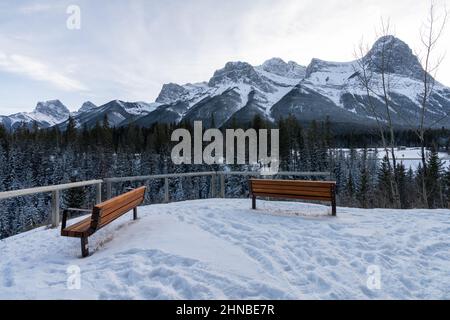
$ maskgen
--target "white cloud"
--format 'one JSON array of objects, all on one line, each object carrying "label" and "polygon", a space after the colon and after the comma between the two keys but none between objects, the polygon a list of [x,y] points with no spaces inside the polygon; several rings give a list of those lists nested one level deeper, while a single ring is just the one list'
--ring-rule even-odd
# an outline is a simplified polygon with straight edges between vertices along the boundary
[{"label": "white cloud", "polygon": [[52,70],[52,68],[45,64],[30,57],[18,54],[8,54],[0,52],[0,70],[12,73],[20,74],[34,80],[43,81],[50,83],[60,89],[67,91],[86,91],[88,90],[86,86],[77,80],[64,75],[56,71]]},{"label": "white cloud", "polygon": [[29,14],[40,13],[44,12],[49,11],[57,7],[53,4],[35,3],[31,4],[30,4],[19,7],[18,11],[24,14]]},{"label": "white cloud", "polygon": [[[99,104],[113,99],[153,101],[157,96],[163,83],[172,82],[180,83],[206,81],[228,61],[239,60],[257,64],[275,56],[307,65],[312,58],[334,61],[349,61],[355,58],[353,53],[362,36],[370,44],[375,40],[374,29],[379,25],[380,17],[390,17],[397,36],[406,42],[414,50],[420,49],[419,28],[427,13],[428,0],[324,0],[319,3],[314,0],[230,0],[221,2],[208,0],[174,1],[144,0],[122,1],[96,0],[49,0],[25,1],[0,1],[0,70],[22,75],[22,78],[6,79],[9,90],[4,89],[10,101],[2,103],[31,105],[47,96],[57,97],[76,107],[89,98]],[[82,29],[74,31],[66,29],[67,5],[76,3],[82,10]],[[446,57],[437,78],[446,85],[450,85],[450,58]],[[52,86],[40,88],[34,87],[26,93],[19,89],[31,83],[30,78]],[[442,51],[449,51],[450,27],[439,44]],[[439,3],[445,3],[450,10],[450,0],[435,0]]]}]

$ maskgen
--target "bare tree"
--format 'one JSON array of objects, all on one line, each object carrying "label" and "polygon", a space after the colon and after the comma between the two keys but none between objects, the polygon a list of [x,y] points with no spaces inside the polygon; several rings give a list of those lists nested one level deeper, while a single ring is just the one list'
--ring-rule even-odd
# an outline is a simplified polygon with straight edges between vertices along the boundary
[{"label": "bare tree", "polygon": [[[423,52],[419,59],[423,68],[423,90],[420,96],[420,121],[416,133],[420,141],[421,155],[421,159],[423,170],[421,179],[422,189],[422,199],[425,206],[429,208],[428,197],[429,197],[426,180],[428,172],[426,153],[425,133],[428,129],[432,128],[434,124],[426,127],[426,118],[429,102],[432,95],[435,84],[435,80],[436,74],[443,59],[443,55],[434,60],[435,51],[446,25],[448,16],[448,12],[446,8],[443,9],[443,14],[438,16],[435,3],[432,1],[429,8],[427,20],[420,29],[420,36]],[[449,115],[444,115],[438,122],[442,120]]]},{"label": "bare tree", "polygon": [[[355,53],[357,64],[355,67],[355,72],[360,85],[364,89],[366,98],[363,101],[363,106],[366,112],[375,120],[382,142],[385,155],[388,161],[388,168],[391,173],[389,181],[394,204],[395,207],[400,208],[401,202],[396,173],[397,162],[395,152],[395,130],[391,114],[393,110],[390,97],[391,83],[391,78],[390,73],[393,54],[393,41],[391,41],[390,22],[382,19],[380,31],[377,36],[379,46],[373,49],[379,51],[371,55],[367,45],[361,41],[358,49]],[[382,110],[378,111],[377,107],[375,104],[376,99],[382,101]]]}]

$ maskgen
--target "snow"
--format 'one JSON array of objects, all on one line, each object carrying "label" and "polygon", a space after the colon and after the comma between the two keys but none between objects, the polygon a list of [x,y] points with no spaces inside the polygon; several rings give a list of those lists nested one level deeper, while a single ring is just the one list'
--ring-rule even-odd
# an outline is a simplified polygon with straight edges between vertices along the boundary
[{"label": "snow", "polygon": [[[317,59],[313,59],[307,70],[306,78],[302,82],[303,85],[312,90],[317,92],[331,100],[334,104],[343,108],[344,106],[340,97],[346,93],[362,96],[367,95],[366,90],[361,84],[357,76],[355,76],[355,72],[360,69],[358,61],[344,62],[330,62]],[[419,108],[421,104],[420,96],[423,91],[423,84],[421,79],[417,79],[404,75],[391,73],[386,76],[390,92],[407,97]],[[370,87],[378,94],[372,96],[381,100],[383,93],[382,79],[381,74],[373,72]],[[433,88],[433,92],[440,95],[445,98],[445,87],[439,83],[435,83],[435,87]],[[445,110],[438,110],[438,112],[428,109],[428,112],[438,114],[445,115]],[[399,110],[390,109],[395,113]]]},{"label": "snow", "polygon": [[18,123],[28,123],[36,121],[40,125],[46,127],[55,125],[64,121],[69,117],[70,111],[58,100],[49,100],[51,101],[38,102],[36,107],[34,111],[30,112],[22,112],[10,115],[6,117],[2,117],[2,119],[9,118],[11,125]]},{"label": "snow", "polygon": [[[59,237],[59,230],[40,228],[0,241],[0,298],[5,299],[284,299],[406,299],[418,298],[435,299],[450,299],[450,242],[448,235],[450,228],[450,210],[396,210],[338,208],[338,218],[328,216],[329,207],[295,202],[275,202],[257,201],[258,211],[250,210],[250,199],[209,199],[139,207],[139,220],[131,222],[131,213],[119,219],[89,238],[92,255],[80,260],[79,239]],[[81,273],[81,289],[69,290],[67,286],[67,268],[74,265],[79,266]],[[381,289],[367,288],[367,269],[374,265],[380,269]]]},{"label": "snow", "polygon": [[129,105],[124,106],[122,103],[122,107],[130,114],[137,115],[147,114],[157,109],[161,104],[156,102],[152,103],[139,102],[135,102],[132,107],[127,106]]},{"label": "snow", "polygon": [[[419,147],[412,147],[410,148],[405,148],[403,149],[395,148],[394,152],[397,161],[401,162],[408,171],[409,167],[416,171],[421,162],[421,152]],[[444,169],[450,168],[450,155],[444,152],[437,152],[440,159]],[[383,148],[368,148],[368,155],[373,154],[377,151],[377,159],[382,160],[385,156],[385,152]],[[345,153],[349,153],[351,149],[344,148],[340,149]],[[361,154],[364,149],[358,148],[354,149]],[[427,151],[427,155],[430,153]]]},{"label": "snow", "polygon": [[254,67],[255,69],[259,69],[263,71],[267,71],[268,73],[278,75],[286,78],[303,79],[306,71],[306,67],[298,65],[295,61],[290,61],[287,63],[280,58],[272,58],[264,62],[261,66]]},{"label": "snow", "polygon": [[349,84],[354,81],[348,79],[357,71],[357,66],[356,62],[341,63],[335,62],[328,62],[317,59],[313,59],[309,67],[308,66],[307,76],[302,84],[308,88],[317,92],[331,100],[336,105],[344,109],[344,107],[340,97],[351,88],[357,88],[359,84],[355,83]]},{"label": "snow", "polygon": [[[270,66],[276,70],[269,71],[271,68],[264,69],[265,65],[257,66],[250,66],[249,64],[241,62],[230,62],[226,65],[231,71],[222,70],[216,71],[215,75],[220,71],[222,79],[212,86],[205,82],[191,84],[189,83],[181,86],[186,92],[180,96],[174,95],[174,99],[165,101],[165,103],[174,103],[177,101],[186,101],[189,105],[188,110],[179,116],[184,116],[189,110],[192,107],[207,97],[213,97],[221,95],[228,90],[233,89],[240,95],[242,103],[238,107],[236,111],[240,109],[246,105],[248,101],[248,95],[253,90],[256,92],[255,99],[258,103],[266,112],[270,118],[270,108],[283,97],[296,85],[301,81],[304,75],[303,67],[291,61],[287,63],[282,62],[288,70],[285,75],[275,73],[278,71],[274,66]],[[244,67],[252,68],[260,78],[262,85],[270,88],[268,91],[263,88],[258,87],[258,83],[254,83],[254,79],[249,79],[244,73],[238,80],[230,79],[225,75],[235,72],[234,68],[246,68]],[[265,62],[269,62],[277,59],[272,59]]]}]

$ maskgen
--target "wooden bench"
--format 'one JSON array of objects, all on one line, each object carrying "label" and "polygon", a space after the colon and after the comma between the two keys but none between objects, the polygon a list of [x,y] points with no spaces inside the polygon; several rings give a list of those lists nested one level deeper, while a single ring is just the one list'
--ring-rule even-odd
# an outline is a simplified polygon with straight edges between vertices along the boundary
[{"label": "wooden bench", "polygon": [[[129,211],[133,209],[133,219],[137,220],[137,206],[143,203],[146,187],[140,187],[96,205],[91,210],[68,208],[63,211],[61,231],[61,236],[81,238],[81,245],[82,257],[85,257],[89,255],[88,242],[88,237]],[[88,217],[70,226],[66,226],[68,215],[70,211],[75,212],[91,212],[91,216]]]},{"label": "wooden bench", "polygon": [[332,215],[336,217],[336,183],[332,181],[317,181],[295,180],[282,180],[250,179],[250,195],[252,198],[252,209],[256,209],[256,196],[275,198],[291,198],[309,200],[330,201],[332,206]]}]

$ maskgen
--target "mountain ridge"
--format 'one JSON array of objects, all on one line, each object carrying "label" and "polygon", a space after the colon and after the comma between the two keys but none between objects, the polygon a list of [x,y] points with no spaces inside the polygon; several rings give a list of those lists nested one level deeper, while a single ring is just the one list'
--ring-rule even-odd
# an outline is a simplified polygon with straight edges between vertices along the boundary
[{"label": "mountain ridge", "polygon": [[[420,109],[419,97],[422,87],[423,69],[418,59],[406,43],[393,36],[386,36],[378,39],[363,59],[346,62],[334,62],[313,58],[307,67],[292,61],[286,62],[280,58],[272,58],[257,66],[241,61],[227,62],[223,68],[216,70],[208,81],[183,84],[170,83],[164,84],[154,103],[114,101],[98,106],[86,101],[77,112],[69,114],[75,119],[77,126],[93,126],[107,116],[112,126],[123,126],[132,123],[146,128],[157,122],[167,123],[190,122],[201,120],[206,123],[206,127],[213,122],[218,127],[225,126],[234,120],[242,124],[250,122],[253,116],[258,115],[270,122],[274,122],[279,118],[292,114],[300,121],[323,120],[327,118],[335,122],[357,126],[366,125],[375,126],[375,116],[367,112],[367,93],[358,81],[361,62],[374,74],[371,80],[375,89],[371,98],[376,111],[381,121],[386,121],[386,114],[381,93],[377,95],[381,81],[380,70],[385,70],[392,81],[389,94],[392,111],[392,119],[395,125],[401,127],[413,127],[418,117]],[[436,81],[435,89],[427,109],[427,126],[443,118],[438,126],[450,127],[450,89]],[[54,118],[52,122],[42,123],[40,127],[58,126],[63,129],[67,123],[67,119],[58,123]],[[390,53],[389,64],[385,64],[386,56],[382,59],[381,54],[387,47]],[[14,118],[28,120],[37,118],[26,114]],[[5,117],[0,117],[1,122],[5,122]]]}]

